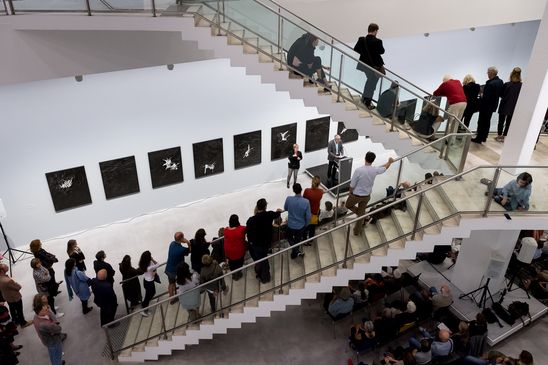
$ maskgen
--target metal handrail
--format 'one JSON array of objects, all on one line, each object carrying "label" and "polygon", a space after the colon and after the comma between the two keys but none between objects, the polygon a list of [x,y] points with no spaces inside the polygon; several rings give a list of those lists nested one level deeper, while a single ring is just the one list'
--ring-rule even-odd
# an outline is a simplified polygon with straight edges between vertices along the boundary
[{"label": "metal handrail", "polygon": [[[245,37],[240,37],[228,29],[223,29],[223,31],[250,47],[254,48],[257,52],[265,54],[279,62],[285,66],[290,70],[297,73],[306,78],[308,78],[317,85],[319,85],[316,80],[310,78],[292,66],[284,62],[282,58],[278,59],[256,46],[246,41]],[[415,92],[408,89],[407,87],[400,85],[399,87],[405,90],[418,99],[435,107],[435,108],[451,118],[448,118],[448,124],[451,119],[456,120],[460,128],[464,129],[466,133],[471,133],[469,129],[454,115],[448,112],[435,103],[421,96]],[[382,79],[386,79],[391,82],[395,81],[354,57],[334,45],[331,44],[332,47],[340,52],[342,57],[343,55],[354,61],[363,65],[378,75]],[[360,104],[354,100],[346,97],[340,93],[340,85],[342,84],[346,87],[360,94],[360,91],[342,81],[339,74],[339,80],[337,102],[341,97],[345,100],[360,108]],[[246,31],[254,34],[258,37],[266,41],[272,45],[277,46],[271,41],[265,38],[243,24],[223,14],[224,18],[228,18],[231,22],[240,26]],[[199,13],[195,13],[216,27],[221,28],[220,23],[218,24]],[[207,1],[201,1],[202,5],[215,12],[219,12],[219,3],[217,9],[207,4]],[[294,23],[286,17],[278,13],[274,13],[279,17],[295,25],[300,28],[300,26]],[[274,10],[262,3],[252,0],[272,12],[274,12]],[[330,89],[331,85],[321,85]],[[396,126],[399,129],[409,133],[403,129]],[[322,38],[318,37],[325,43],[327,43]],[[331,79],[332,74],[330,70],[329,74]],[[342,61],[341,63],[340,72],[342,69]],[[386,118],[379,116],[382,120]],[[392,128],[394,124],[392,120]]]},{"label": "metal handrail", "polygon": [[[321,233],[313,237],[302,241],[292,246],[282,249],[273,254],[261,259],[245,265],[238,269],[224,274],[215,279],[197,286],[184,293],[187,293],[195,290],[199,290],[212,283],[230,277],[235,273],[243,271],[253,267],[258,263],[271,259],[275,256],[288,252],[296,247],[299,247],[316,239],[330,234],[335,231],[340,230],[366,218],[402,202],[413,198],[443,185],[451,181],[458,181],[463,176],[480,169],[511,169],[530,168],[528,169],[548,168],[548,165],[540,165],[536,166],[524,165],[503,165],[499,166],[487,165],[480,165],[452,176],[448,177],[442,181],[431,185],[419,191],[410,194],[396,201],[389,203],[378,209],[368,212],[361,216],[355,218],[341,225]],[[172,297],[169,297],[148,307],[132,313],[103,326],[105,328],[113,324],[126,319],[152,307],[160,305],[180,295],[181,294],[177,294]],[[403,235],[364,251],[359,255],[382,247],[388,243],[390,243],[409,235],[409,232]],[[526,214],[535,214],[538,212],[526,212]],[[440,223],[441,219],[431,223]],[[470,213],[475,211],[466,211]],[[545,214],[544,212],[539,214]]]},{"label": "metal handrail", "polygon": [[[413,232],[409,232],[358,253],[354,253],[350,256],[345,255],[345,258],[336,262],[300,276],[285,282],[281,282],[269,289],[256,293],[249,297],[245,297],[236,303],[232,303],[224,308],[221,305],[218,310],[202,317],[194,321],[189,321],[173,328],[167,329],[163,323],[164,332],[115,351],[112,348],[112,344],[108,343],[112,356],[115,352],[119,352],[155,337],[164,335],[169,331],[197,322],[237,305],[258,297],[267,293],[274,292],[292,283],[341,264],[345,265],[346,261],[366,254],[402,239],[410,235],[414,240],[416,232],[437,225],[441,222],[463,213],[482,213],[479,211],[456,211],[444,217],[425,225],[418,226],[418,221],[416,220],[414,225]],[[379,209],[369,212],[342,225],[324,232],[293,246],[280,250],[275,254],[271,255],[223,275],[207,283],[202,284],[188,291],[198,290],[213,282],[223,280],[237,272],[246,270],[257,263],[270,259],[277,255],[282,255],[294,248],[305,244],[313,240],[338,230],[349,229],[350,225],[367,217],[377,213],[394,205],[418,196],[421,200],[428,191],[435,189],[451,181],[458,181],[463,176],[480,169],[495,169],[495,176],[497,176],[503,168],[513,169],[528,168],[548,168],[548,165],[533,166],[525,165],[518,165],[514,166],[506,165],[497,166],[487,165],[481,165],[457,174],[442,181],[425,188],[418,192],[413,193],[398,201],[394,201]],[[107,327],[125,320],[149,308],[159,306],[180,295],[180,294],[159,301],[153,305],[118,319],[104,326],[103,327],[109,340],[110,338]],[[525,215],[548,214],[548,211],[541,211],[537,212],[510,212],[520,216]],[[421,208],[419,204],[415,213],[418,217]],[[500,212],[493,211],[494,214],[507,213],[506,211]],[[491,199],[487,199],[487,211]],[[165,295],[165,293],[158,296]]]},{"label": "metal handrail", "polygon": [[[300,16],[296,14],[280,4],[272,0],[266,0],[273,4],[277,7],[281,9],[295,17],[309,26],[321,32],[329,37],[334,41],[345,46],[353,52],[356,53],[353,49],[344,42],[333,36],[327,33],[316,26],[312,24]],[[416,88],[427,95],[431,96],[432,94],[418,86],[414,84],[405,78],[394,72],[388,68],[384,67],[387,72],[389,72],[398,78],[402,80]],[[260,2],[263,0],[254,0],[254,1],[263,5],[265,5]]]},{"label": "metal handrail", "polygon": [[[364,63],[357,58],[333,44],[318,36],[321,41],[327,45],[338,51],[343,55],[374,72],[379,78],[394,82],[395,80],[379,72],[379,71]],[[459,118],[443,109],[440,106],[415,92],[402,85],[398,86],[412,95],[426,103],[432,105],[437,109],[456,120],[463,129],[469,133],[470,131]],[[290,19],[266,5],[257,0],[252,0],[277,16],[306,31],[299,25],[294,22]],[[337,40],[328,34],[296,15],[288,11],[292,15],[296,16],[300,20],[304,21],[307,24],[318,30],[322,33],[335,40]],[[249,31],[262,38],[262,36],[251,29],[233,19],[228,18],[233,22],[243,27],[247,31]],[[360,91],[345,83],[340,80],[338,81],[342,83],[348,88],[360,93]],[[408,81],[403,79],[408,83],[430,96],[432,95]],[[202,4],[214,11],[218,10],[206,4],[208,1],[202,1]],[[401,78],[400,76],[392,72],[390,72],[394,75]],[[270,40],[266,39],[269,43],[273,43]],[[346,47],[351,48],[341,42]],[[357,105],[353,100],[350,101]],[[227,16],[223,13],[223,17]],[[342,71],[342,63],[340,67]],[[225,0],[222,0],[223,4]],[[275,4],[273,1],[269,0],[270,1]]]}]

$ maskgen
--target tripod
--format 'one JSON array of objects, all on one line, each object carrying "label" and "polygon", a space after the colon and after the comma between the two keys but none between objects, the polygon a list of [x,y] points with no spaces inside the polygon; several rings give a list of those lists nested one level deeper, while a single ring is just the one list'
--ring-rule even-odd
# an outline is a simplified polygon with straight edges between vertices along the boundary
[{"label": "tripod", "polygon": [[[487,279],[486,283],[482,286],[468,293],[463,294],[459,296],[459,299],[464,299],[462,298],[468,297],[472,299],[477,304],[479,308],[484,309],[486,305],[487,299],[487,294],[493,304],[494,302],[492,295],[488,286],[491,278],[487,278]],[[478,291],[482,291],[479,302],[476,300],[475,295]]]},{"label": "tripod", "polygon": [[[26,254],[33,255],[29,252],[20,250],[13,248],[11,248],[6,234],[2,225],[1,220],[0,223],[0,229],[1,231],[6,244],[7,250],[3,253],[4,257],[8,252],[8,258],[10,269],[10,274],[11,272],[11,268],[12,264],[14,264],[18,261]],[[14,252],[20,253],[20,254],[17,258],[15,257]]]}]

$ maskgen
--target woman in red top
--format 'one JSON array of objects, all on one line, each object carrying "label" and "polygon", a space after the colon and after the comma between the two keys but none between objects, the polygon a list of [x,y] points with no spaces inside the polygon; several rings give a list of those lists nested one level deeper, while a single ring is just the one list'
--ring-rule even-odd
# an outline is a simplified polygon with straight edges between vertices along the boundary
[{"label": "woman in red top", "polygon": [[[309,200],[310,207],[312,216],[311,215],[311,220],[306,230],[307,235],[308,233],[308,238],[315,236],[315,230],[318,223],[318,219],[320,207],[320,203],[323,195],[323,189],[319,188],[321,180],[319,176],[313,176],[311,188],[307,188],[304,190],[303,197]],[[308,243],[304,245],[311,245]]]},{"label": "woman in red top", "polygon": [[[225,256],[228,262],[231,271],[237,270],[243,266],[246,249],[245,242],[246,226],[241,226],[239,222],[239,217],[233,213],[229,219],[229,227],[224,227],[224,246]],[[240,272],[233,274],[233,280],[239,280],[243,274]]]}]

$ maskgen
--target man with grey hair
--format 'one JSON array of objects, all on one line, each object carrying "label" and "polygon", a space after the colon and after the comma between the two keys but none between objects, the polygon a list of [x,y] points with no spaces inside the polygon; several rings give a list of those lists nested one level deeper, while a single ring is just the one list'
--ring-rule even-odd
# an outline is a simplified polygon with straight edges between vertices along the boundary
[{"label": "man with grey hair", "polygon": [[[467,101],[462,84],[459,80],[453,79],[451,75],[445,75],[441,84],[433,93],[434,96],[445,96],[447,99],[447,113],[455,116],[458,120],[462,120],[463,115],[467,105]],[[451,118],[449,131],[452,132],[457,130],[457,121]],[[448,119],[448,115],[447,116],[443,119]]]},{"label": "man with grey hair", "polygon": [[480,101],[477,133],[476,137],[471,140],[472,142],[480,144],[486,141],[489,131],[492,114],[497,110],[498,105],[503,86],[503,81],[497,76],[498,70],[494,67],[489,67],[487,71],[488,79],[480,92]]},{"label": "man with grey hair", "polygon": [[453,300],[450,288],[447,284],[443,284],[440,289],[440,293],[439,294],[435,288],[431,288],[432,298],[431,298],[433,310],[437,310],[437,309],[449,307],[453,302]]},{"label": "man with grey hair", "polygon": [[328,179],[336,180],[337,175],[338,163],[339,160],[344,157],[344,149],[341,137],[337,134],[335,135],[333,140],[329,141],[328,146],[328,160],[329,162],[327,175]]}]

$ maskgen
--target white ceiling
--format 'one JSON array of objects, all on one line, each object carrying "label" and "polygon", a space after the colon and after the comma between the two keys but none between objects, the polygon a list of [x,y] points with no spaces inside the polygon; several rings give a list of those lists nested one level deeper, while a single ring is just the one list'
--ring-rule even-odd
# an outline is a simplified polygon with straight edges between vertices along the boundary
[{"label": "white ceiling", "polygon": [[520,22],[534,20],[539,20],[542,16],[547,0],[391,0],[277,0],[281,5],[296,13],[321,29],[345,42],[353,42],[359,34],[366,33],[368,24],[374,22],[380,25],[379,37],[394,37],[477,27]]}]

